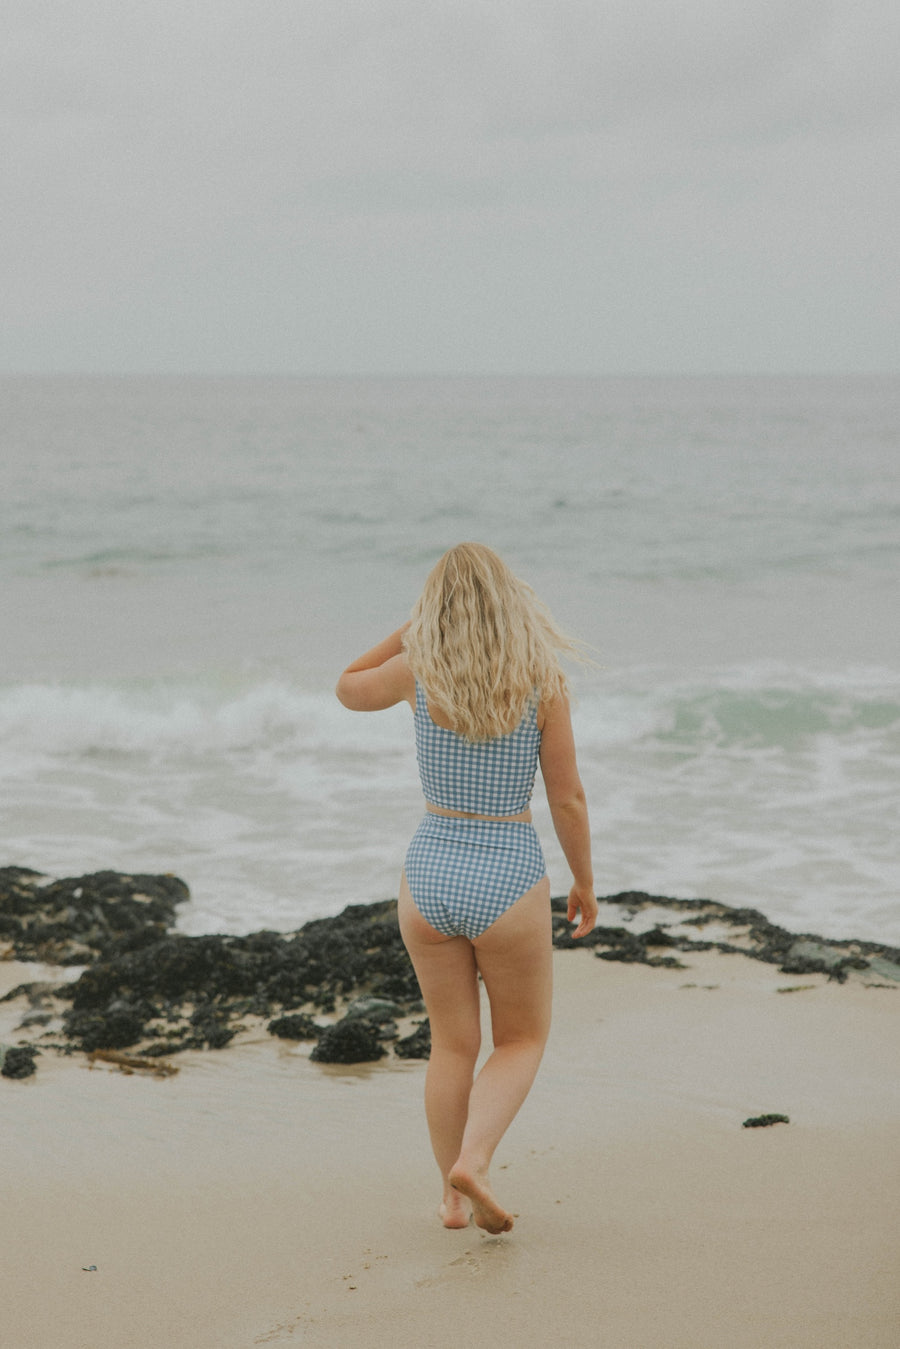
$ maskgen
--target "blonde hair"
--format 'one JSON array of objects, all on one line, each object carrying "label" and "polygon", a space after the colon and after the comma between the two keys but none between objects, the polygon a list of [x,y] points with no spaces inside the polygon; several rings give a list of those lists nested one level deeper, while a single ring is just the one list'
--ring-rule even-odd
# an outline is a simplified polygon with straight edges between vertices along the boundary
[{"label": "blonde hair", "polygon": [[515,730],[530,703],[566,695],[568,686],[557,653],[577,651],[573,643],[558,630],[550,615],[529,586],[518,578],[492,550],[479,543],[461,543],[447,551],[430,573],[402,641],[410,669],[456,732],[471,741],[483,741]]}]

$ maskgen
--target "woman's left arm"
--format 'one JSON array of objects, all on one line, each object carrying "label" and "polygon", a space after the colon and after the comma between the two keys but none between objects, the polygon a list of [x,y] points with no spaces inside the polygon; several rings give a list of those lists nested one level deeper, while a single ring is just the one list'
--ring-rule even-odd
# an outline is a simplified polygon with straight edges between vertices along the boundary
[{"label": "woman's left arm", "polygon": [[404,700],[415,703],[415,682],[406,662],[402,647],[402,636],[410,624],[406,623],[349,665],[340,676],[335,691],[340,702],[350,710],[363,711],[382,710]]}]

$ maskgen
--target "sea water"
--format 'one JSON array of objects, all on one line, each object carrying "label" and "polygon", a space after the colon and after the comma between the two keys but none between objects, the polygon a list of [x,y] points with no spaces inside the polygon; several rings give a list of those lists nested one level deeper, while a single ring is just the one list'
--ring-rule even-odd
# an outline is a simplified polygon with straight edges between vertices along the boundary
[{"label": "sea water", "polygon": [[[473,538],[493,545],[548,603],[563,626],[589,645],[593,662],[570,670],[579,761],[589,800],[598,893],[637,889],[756,907],[792,929],[900,943],[898,791],[900,752],[900,377],[404,379],[10,377],[0,380],[0,744],[2,861],[62,876],[100,869],[179,873],[193,893],[178,922],[184,932],[286,930],[354,903],[395,896],[404,850],[422,811],[406,705],[369,717],[343,710],[332,694],[342,666],[405,620],[430,566],[452,542]],[[555,893],[567,889],[568,875],[539,786],[534,806]]]}]

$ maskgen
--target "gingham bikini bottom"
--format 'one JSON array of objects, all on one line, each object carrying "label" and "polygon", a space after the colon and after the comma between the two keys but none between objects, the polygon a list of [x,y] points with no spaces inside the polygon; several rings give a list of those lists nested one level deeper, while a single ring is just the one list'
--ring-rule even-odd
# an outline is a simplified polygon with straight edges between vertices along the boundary
[{"label": "gingham bikini bottom", "polygon": [[408,848],[405,864],[406,881],[417,909],[431,926],[446,936],[463,935],[471,939],[481,934],[545,875],[545,863],[537,833],[531,822],[494,821],[447,817],[428,812],[422,820]]}]

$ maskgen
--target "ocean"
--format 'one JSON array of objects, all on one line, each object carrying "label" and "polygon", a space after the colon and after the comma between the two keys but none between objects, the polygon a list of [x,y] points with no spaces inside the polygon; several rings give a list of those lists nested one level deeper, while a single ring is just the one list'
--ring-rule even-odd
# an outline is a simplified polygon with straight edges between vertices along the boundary
[{"label": "ocean", "polygon": [[[0,746],[2,861],[59,876],[103,869],[179,873],[193,893],[178,922],[185,933],[287,930],[355,903],[395,896],[405,847],[422,811],[407,706],[367,717],[343,710],[331,692],[342,666],[406,619],[428,569],[449,544],[471,538],[493,545],[548,603],[563,627],[589,645],[592,663],[570,668],[580,766],[589,799],[598,894],[634,889],[754,907],[794,930],[900,944],[898,789],[900,754],[900,377],[535,378],[37,377],[0,378]],[[569,884],[539,785],[534,808],[555,894]]]}]

